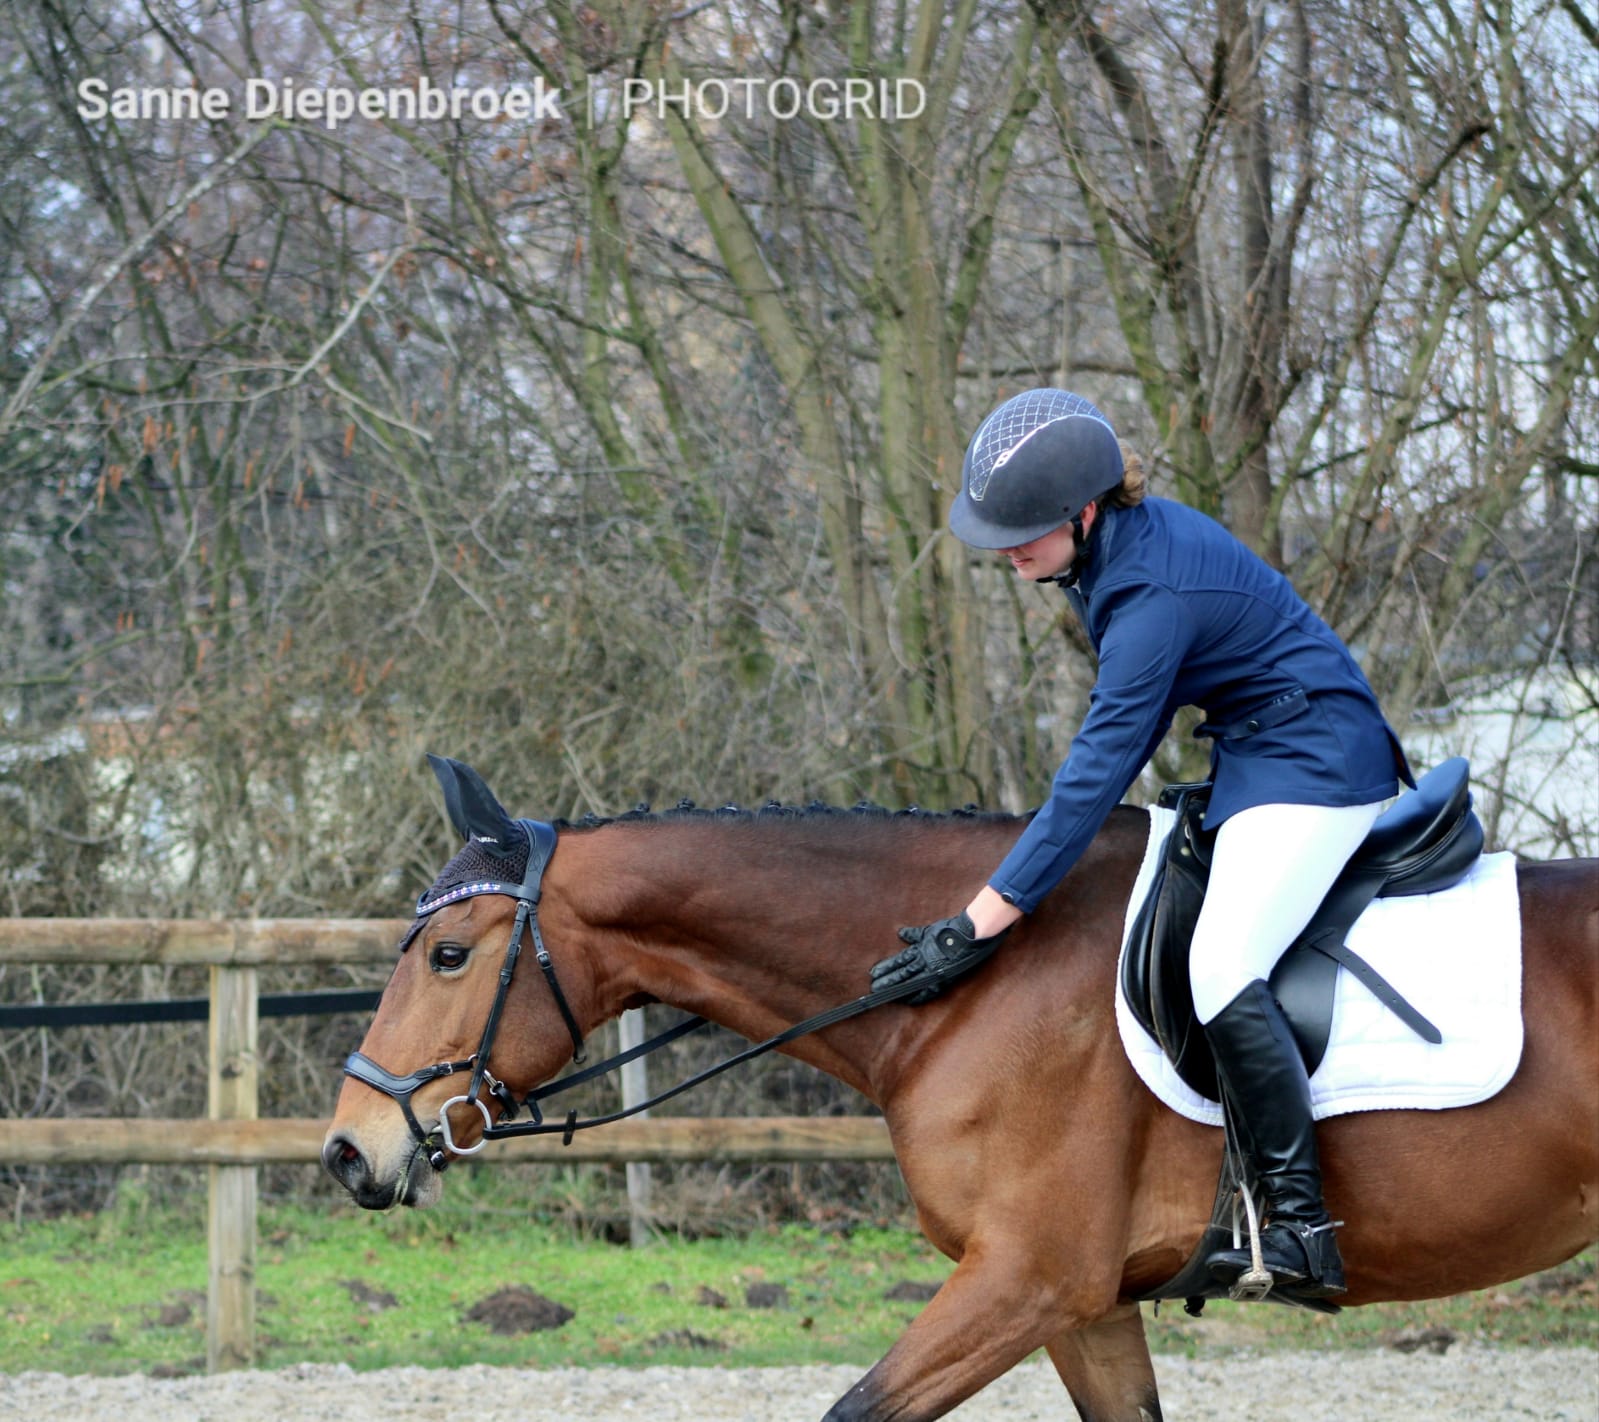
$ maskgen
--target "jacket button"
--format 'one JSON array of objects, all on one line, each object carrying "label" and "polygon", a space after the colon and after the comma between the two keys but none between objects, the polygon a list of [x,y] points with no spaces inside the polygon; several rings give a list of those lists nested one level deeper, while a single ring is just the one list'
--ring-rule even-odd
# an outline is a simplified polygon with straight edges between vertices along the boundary
[{"label": "jacket button", "polygon": [[1258,732],[1261,728],[1258,720],[1253,718],[1246,722],[1245,729],[1250,732]]}]

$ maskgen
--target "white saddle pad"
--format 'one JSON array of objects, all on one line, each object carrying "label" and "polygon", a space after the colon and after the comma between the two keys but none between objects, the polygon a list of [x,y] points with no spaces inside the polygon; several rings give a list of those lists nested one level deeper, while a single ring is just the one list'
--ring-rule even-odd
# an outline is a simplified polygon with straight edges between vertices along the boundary
[{"label": "white saddle pad", "polygon": [[[1310,1080],[1315,1118],[1376,1109],[1442,1109],[1472,1104],[1492,1097],[1509,1082],[1519,1063],[1523,1043],[1519,903],[1514,855],[1499,853],[1483,856],[1468,876],[1453,888],[1433,895],[1375,900],[1352,928],[1346,942],[1438,1028],[1444,1040],[1435,1046],[1420,1039],[1348,972],[1338,974],[1329,1044],[1323,1062]],[[1221,1108],[1183,1083],[1153,1037],[1136,1021],[1122,994],[1118,972],[1116,1012],[1124,1047],[1138,1075],[1163,1103],[1198,1123],[1221,1125]],[[1127,912],[1122,953],[1175,821],[1175,811],[1150,808],[1150,836]]]}]

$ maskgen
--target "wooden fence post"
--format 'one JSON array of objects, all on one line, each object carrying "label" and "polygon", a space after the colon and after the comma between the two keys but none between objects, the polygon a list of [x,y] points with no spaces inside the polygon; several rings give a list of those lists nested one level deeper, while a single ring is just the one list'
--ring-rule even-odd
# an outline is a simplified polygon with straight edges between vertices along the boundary
[{"label": "wooden fence post", "polygon": [[[651,1168],[648,1163],[630,1161],[624,1166],[629,1207],[630,1247],[641,1248],[651,1241],[651,1203],[652,1183]],[[648,1099],[646,1059],[639,1058],[624,1065],[620,1072],[622,1100],[625,1108]],[[622,1013],[619,1019],[619,1049],[624,1052],[642,1044],[645,1039],[645,1008],[636,1008]],[[650,1114],[645,1110],[636,1118],[643,1121]]]},{"label": "wooden fence post", "polygon": [[[208,1370],[213,1373],[252,1366],[255,1358],[255,1289],[257,1169],[254,1165],[213,1165],[209,1167],[207,1347]],[[258,971],[252,966],[212,965],[210,972],[210,1004],[208,1115],[213,1120],[255,1120],[258,1116]]]}]

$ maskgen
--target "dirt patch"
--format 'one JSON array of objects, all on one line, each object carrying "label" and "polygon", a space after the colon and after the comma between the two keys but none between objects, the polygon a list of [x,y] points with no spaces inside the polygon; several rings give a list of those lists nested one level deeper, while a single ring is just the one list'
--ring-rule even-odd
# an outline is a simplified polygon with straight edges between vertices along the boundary
[{"label": "dirt patch", "polygon": [[1574,1261],[1564,1266],[1549,1270],[1522,1281],[1519,1287],[1521,1293],[1528,1296],[1561,1299],[1569,1298],[1578,1300],[1599,1298],[1599,1270],[1590,1262],[1588,1267],[1582,1267],[1580,1261]]},{"label": "dirt patch", "polygon": [[485,1323],[494,1334],[510,1336],[559,1328],[575,1317],[574,1311],[537,1293],[525,1284],[502,1289],[473,1305],[464,1315],[467,1321]]},{"label": "dirt patch", "polygon": [[398,1299],[392,1292],[377,1288],[359,1279],[340,1280],[341,1286],[345,1288],[353,1302],[372,1312],[381,1312],[398,1306]]},{"label": "dirt patch", "polygon": [[650,1339],[650,1346],[654,1348],[687,1348],[699,1351],[726,1351],[727,1345],[719,1340],[700,1334],[688,1329],[678,1329],[665,1332]]},{"label": "dirt patch", "polygon": [[1388,1341],[1388,1346],[1402,1353],[1415,1352],[1422,1349],[1438,1355],[1444,1354],[1452,1344],[1458,1341],[1459,1335],[1455,1330],[1439,1325],[1395,1334]]},{"label": "dirt patch", "polygon": [[918,1302],[923,1303],[931,1300],[941,1286],[938,1282],[900,1280],[883,1294],[883,1298],[888,1301]]},{"label": "dirt patch", "polygon": [[757,1282],[751,1284],[746,1288],[745,1297],[746,1306],[753,1309],[764,1309],[785,1308],[789,1307],[789,1294],[785,1285],[778,1283]]},{"label": "dirt patch", "polygon": [[153,1315],[147,1315],[146,1328],[181,1328],[193,1322],[196,1310],[205,1308],[206,1296],[203,1292],[192,1290],[178,1290],[168,1294],[165,1302],[157,1306]]}]

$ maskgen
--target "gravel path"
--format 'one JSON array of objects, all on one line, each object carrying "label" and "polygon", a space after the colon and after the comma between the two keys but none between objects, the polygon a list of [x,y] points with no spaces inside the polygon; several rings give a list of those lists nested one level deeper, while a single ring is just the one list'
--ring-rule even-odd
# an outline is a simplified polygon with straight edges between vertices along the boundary
[{"label": "gravel path", "polygon": [[[0,1378],[0,1418],[45,1422],[284,1422],[293,1419],[351,1422],[478,1422],[598,1422],[634,1418],[657,1422],[814,1422],[859,1374],[852,1366],[748,1369],[689,1368],[524,1370],[481,1367],[454,1370],[398,1369],[358,1374],[340,1365],[303,1365],[283,1370],[166,1380],[132,1376],[88,1378],[31,1372]],[[1174,1422],[1335,1418],[1342,1422],[1501,1422],[1529,1417],[1551,1422],[1595,1422],[1599,1417],[1599,1355],[1590,1350],[1494,1350],[1465,1346],[1443,1354],[1379,1352],[1297,1353],[1205,1359],[1162,1358],[1156,1362],[1166,1416]],[[951,1415],[961,1422],[1063,1422],[1074,1415],[1059,1383],[1044,1364],[1019,1367]]]}]

